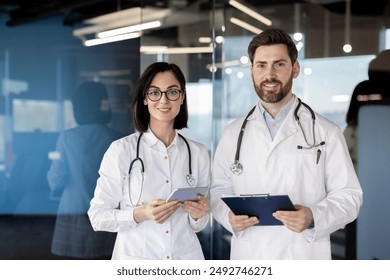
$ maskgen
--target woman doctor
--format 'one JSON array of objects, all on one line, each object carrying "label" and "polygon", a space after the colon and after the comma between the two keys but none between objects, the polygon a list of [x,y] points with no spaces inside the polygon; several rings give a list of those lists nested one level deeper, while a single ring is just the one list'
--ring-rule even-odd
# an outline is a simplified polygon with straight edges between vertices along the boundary
[{"label": "woman doctor", "polygon": [[[205,228],[209,221],[209,209],[207,199],[201,196],[199,202],[187,201],[181,205],[178,201],[165,202],[169,195],[176,188],[210,185],[210,158],[205,145],[181,137],[176,130],[187,127],[188,113],[185,90],[185,78],[178,65],[161,62],[157,62],[150,65],[141,76],[134,89],[132,107],[135,126],[139,132],[127,136],[112,143],[103,158],[99,172],[100,175],[88,213],[92,225],[95,231],[117,232],[117,237],[113,252],[112,259],[204,259],[202,249],[196,233]],[[192,180],[188,180],[187,175],[191,175]]]},{"label": "woman doctor", "polygon": [[[305,106],[292,92],[293,79],[299,76],[299,66],[295,44],[287,33],[278,29],[268,29],[253,38],[248,48],[248,53],[252,64],[251,69],[252,79],[255,91],[259,98],[253,113],[233,121],[225,130],[218,145],[214,159],[212,187],[210,191],[212,216],[232,233],[231,246],[231,259],[331,259],[330,234],[346,225],[357,217],[362,201],[362,191],[352,164],[342,132],[336,125]],[[289,195],[297,211],[276,211],[273,216],[282,222],[283,226],[262,226],[262,220],[244,215],[234,215],[220,198],[224,195],[262,194]],[[242,125],[246,119],[246,127],[242,139],[239,157],[239,161],[242,165],[242,174],[236,172],[239,167],[234,164],[237,144]]]}]

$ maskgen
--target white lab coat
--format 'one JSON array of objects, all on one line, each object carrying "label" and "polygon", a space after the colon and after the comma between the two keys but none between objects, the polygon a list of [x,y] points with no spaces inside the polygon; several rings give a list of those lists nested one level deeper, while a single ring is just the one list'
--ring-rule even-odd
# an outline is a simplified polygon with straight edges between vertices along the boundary
[{"label": "white lab coat", "polygon": [[[264,119],[258,107],[248,119],[241,147],[240,160],[244,168],[242,175],[234,175],[230,170],[230,166],[234,161],[238,135],[245,117],[240,118],[231,123],[224,131],[217,148],[214,160],[212,187],[210,192],[213,217],[233,234],[231,242],[231,259],[331,259],[330,234],[346,225],[357,217],[362,201],[362,190],[353,167],[343,135],[339,127],[316,113],[315,132],[316,142],[325,141],[325,145],[310,149],[297,149],[298,145],[307,146],[302,132],[293,116],[294,111],[297,105],[297,99],[294,95],[294,105],[272,141],[272,139]],[[309,207],[313,213],[315,224],[314,229],[307,229],[300,233],[296,233],[283,226],[254,226],[242,232],[234,232],[228,220],[228,213],[229,209],[220,198],[225,194],[260,194],[258,193],[281,194],[288,194],[294,204],[300,204]],[[312,131],[312,121],[310,112],[301,105],[299,113],[304,131],[309,143],[313,142]],[[316,162],[318,148],[321,154],[318,164]]]},{"label": "white lab coat", "polygon": [[[143,161],[145,170],[143,186],[135,180],[130,185],[132,204],[129,198],[129,187],[126,175],[129,169],[130,163],[136,156],[136,149],[139,133],[135,133],[112,143],[105,155],[101,164],[95,194],[88,212],[94,230],[118,232],[112,259],[204,259],[201,246],[196,233],[207,226],[209,219],[209,214],[195,221],[180,207],[163,225],[150,220],[138,223],[134,221],[133,214],[134,206],[137,202],[146,204],[155,199],[166,199],[175,188],[184,187],[191,187],[185,179],[188,173],[189,155],[185,142],[177,135],[168,149],[150,130],[142,135],[139,151],[139,156]],[[191,149],[192,171],[196,181],[194,186],[210,186],[210,160],[208,152],[205,146],[194,141],[188,140]]]}]

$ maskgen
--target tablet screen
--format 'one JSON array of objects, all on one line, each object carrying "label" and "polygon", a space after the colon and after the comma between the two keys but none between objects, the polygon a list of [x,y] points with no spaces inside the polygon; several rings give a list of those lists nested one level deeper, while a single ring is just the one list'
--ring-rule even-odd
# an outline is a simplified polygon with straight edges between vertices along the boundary
[{"label": "tablet screen", "polygon": [[208,187],[190,187],[188,188],[178,188],[173,191],[170,195],[167,200],[167,202],[169,201],[176,200],[180,202],[189,201],[195,201],[199,200],[199,195],[203,195],[202,196],[206,195],[207,191],[208,191]]}]

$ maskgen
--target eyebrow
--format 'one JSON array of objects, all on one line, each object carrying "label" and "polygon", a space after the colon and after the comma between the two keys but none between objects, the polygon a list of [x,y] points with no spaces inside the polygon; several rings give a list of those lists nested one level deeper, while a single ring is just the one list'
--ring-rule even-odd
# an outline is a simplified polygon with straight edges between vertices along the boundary
[{"label": "eyebrow", "polygon": [[[180,88],[180,86],[175,84],[176,85],[171,85],[167,87],[167,89],[176,88]],[[151,85],[150,84],[149,88],[161,89],[160,88],[159,86]]]},{"label": "eyebrow", "polygon": [[[283,58],[281,59],[277,59],[279,60],[272,61],[272,63],[287,62],[288,60]],[[268,64],[268,61],[260,60],[259,61],[255,61],[255,64]]]}]

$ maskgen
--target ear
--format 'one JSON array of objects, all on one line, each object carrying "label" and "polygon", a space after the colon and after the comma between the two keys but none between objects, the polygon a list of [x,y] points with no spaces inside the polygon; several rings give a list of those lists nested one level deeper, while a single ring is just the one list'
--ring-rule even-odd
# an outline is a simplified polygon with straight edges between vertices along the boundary
[{"label": "ear", "polygon": [[298,61],[298,60],[294,63],[293,68],[293,77],[296,78],[299,76],[300,69],[300,65]]}]

